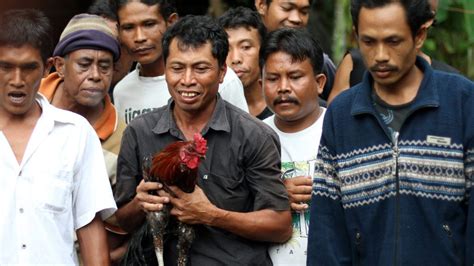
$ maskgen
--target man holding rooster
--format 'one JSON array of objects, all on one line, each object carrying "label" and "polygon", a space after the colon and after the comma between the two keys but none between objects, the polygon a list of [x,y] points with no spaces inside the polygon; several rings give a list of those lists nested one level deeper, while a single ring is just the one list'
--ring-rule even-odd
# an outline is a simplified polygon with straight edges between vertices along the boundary
[{"label": "man holding rooster", "polygon": [[[285,188],[280,178],[280,145],[277,135],[268,127],[248,114],[222,100],[218,93],[218,88],[226,72],[225,62],[228,50],[228,43],[225,31],[209,17],[189,16],[181,19],[166,32],[163,38],[163,51],[166,81],[172,98],[167,105],[133,120],[125,131],[118,163],[118,176],[116,198],[119,208],[116,214],[120,224],[128,231],[134,232],[143,225],[146,213],[160,211],[165,204],[172,204],[171,214],[174,220],[194,225],[195,237],[188,254],[188,262],[197,265],[247,264],[272,265],[267,252],[268,242],[285,242],[292,235],[291,219],[288,199]],[[169,144],[177,141],[192,140],[195,133],[200,133],[207,141],[208,151],[197,172],[197,185],[192,193],[185,193],[173,185],[165,193],[160,183],[143,181],[143,159],[159,152]],[[165,265],[176,261],[176,236],[172,232],[165,234],[164,253]],[[151,240],[139,240],[141,248],[145,253],[152,244]],[[153,263],[154,254],[146,254],[147,263]],[[172,165],[177,159],[170,155],[168,165]],[[158,190],[159,195],[152,193]]]}]

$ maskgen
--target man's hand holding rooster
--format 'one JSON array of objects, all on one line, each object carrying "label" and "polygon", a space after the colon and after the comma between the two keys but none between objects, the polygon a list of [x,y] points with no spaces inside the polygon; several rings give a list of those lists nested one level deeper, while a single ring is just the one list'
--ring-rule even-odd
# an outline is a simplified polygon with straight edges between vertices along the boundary
[{"label": "man's hand holding rooster", "polygon": [[171,210],[171,214],[176,217],[180,221],[189,224],[201,224],[212,225],[214,219],[214,215],[218,209],[215,205],[212,204],[199,186],[196,186],[192,193],[186,193],[181,190],[175,186],[169,186],[170,190],[172,191],[174,195],[167,193],[162,189],[159,191],[159,195],[168,198],[173,206]]},{"label": "man's hand holding rooster", "polygon": [[169,203],[169,197],[164,197],[157,195],[156,191],[161,190],[163,186],[158,182],[146,182],[142,180],[136,189],[137,193],[134,199],[142,211],[147,212],[161,211],[163,208],[163,204]]}]

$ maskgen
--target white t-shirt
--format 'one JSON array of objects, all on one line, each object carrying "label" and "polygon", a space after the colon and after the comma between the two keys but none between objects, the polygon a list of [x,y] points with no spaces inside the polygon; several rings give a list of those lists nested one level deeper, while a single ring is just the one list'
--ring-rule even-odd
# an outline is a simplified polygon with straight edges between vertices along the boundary
[{"label": "white t-shirt", "polygon": [[[124,119],[127,124],[136,117],[140,115],[154,110],[167,104],[170,96],[164,75],[155,77],[144,77],[139,75],[139,71],[140,65],[138,64],[136,69],[131,72],[126,76],[115,86],[113,94],[114,104],[118,112],[120,118]],[[223,81],[219,87],[219,93],[223,99],[245,111],[248,112],[248,107],[245,98],[241,81],[231,68],[227,68],[227,71]]]},{"label": "white t-shirt", "polygon": [[1,212],[0,225],[0,265],[13,264],[25,265],[30,264],[78,264],[74,243],[74,234],[76,230],[90,223],[98,212],[103,220],[112,215],[117,210],[110,186],[100,143],[96,133],[87,120],[80,116],[71,112],[58,109],[50,105],[43,96],[38,95],[37,99],[42,107],[42,113],[28,142],[21,164],[19,164],[4,134],[0,130],[0,208]]},{"label": "white t-shirt", "polygon": [[[274,123],[274,115],[264,120],[279,136],[281,144],[282,162],[282,178],[290,178],[300,176],[312,176],[314,173],[314,164],[318,152],[319,144],[322,133],[323,120],[326,109],[321,107],[322,113],[316,122],[309,127],[299,132],[293,133],[286,133],[279,130]],[[302,212],[298,212],[292,211],[293,231],[293,237],[285,243],[274,245],[269,248],[269,253],[274,265],[306,265],[307,253],[308,232],[310,217],[309,216],[309,210]]]}]

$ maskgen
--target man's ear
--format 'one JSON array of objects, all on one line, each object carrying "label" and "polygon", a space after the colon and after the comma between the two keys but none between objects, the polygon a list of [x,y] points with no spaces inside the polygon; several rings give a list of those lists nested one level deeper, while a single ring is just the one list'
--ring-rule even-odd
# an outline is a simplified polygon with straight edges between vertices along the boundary
[{"label": "man's ear", "polygon": [[325,74],[324,74],[321,73],[314,76],[316,83],[316,87],[318,95],[321,95],[324,89],[324,87],[326,83],[327,78],[326,78]]},{"label": "man's ear", "polygon": [[415,44],[417,49],[420,50],[423,46],[425,39],[426,41],[428,29],[430,25],[426,23],[422,25],[418,31],[415,37]]},{"label": "man's ear", "polygon": [[49,57],[46,61],[45,63],[43,75],[43,78],[45,78],[50,74],[52,66],[54,65],[54,57]]},{"label": "man's ear", "polygon": [[65,64],[65,59],[63,57],[55,56],[57,57],[53,57],[53,59],[54,65],[58,74],[61,78],[64,78]]},{"label": "man's ear", "polygon": [[355,26],[352,26],[352,33],[357,43],[358,40],[358,36],[359,37]]},{"label": "man's ear", "polygon": [[170,26],[174,24],[179,18],[179,17],[177,13],[173,13],[167,18],[166,23],[167,21],[167,26]]},{"label": "man's ear", "polygon": [[266,0],[255,0],[255,7],[257,11],[261,16],[265,16],[267,12],[268,6],[266,3]]}]

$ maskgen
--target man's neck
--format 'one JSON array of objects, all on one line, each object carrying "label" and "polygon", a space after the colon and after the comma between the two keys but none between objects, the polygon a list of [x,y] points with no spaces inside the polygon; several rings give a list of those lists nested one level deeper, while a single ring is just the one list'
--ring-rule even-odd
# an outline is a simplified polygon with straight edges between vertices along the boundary
[{"label": "man's neck", "polygon": [[2,109],[0,109],[0,131],[5,131],[8,127],[17,126],[19,127],[24,126],[28,127],[28,125],[36,125],[36,123],[41,116],[42,110],[39,103],[35,101],[32,106],[30,110],[28,110],[25,114],[19,115],[14,115],[5,111]]},{"label": "man's neck", "polygon": [[302,118],[292,121],[284,120],[280,119],[275,113],[274,122],[276,127],[281,131],[287,133],[296,133],[301,131],[313,125],[320,117],[323,111],[321,107],[318,106],[315,110],[308,115]]},{"label": "man's neck", "polygon": [[373,86],[375,92],[382,100],[391,105],[400,105],[411,102],[416,96],[418,92],[420,86],[423,79],[423,72],[415,65],[413,65],[412,69],[411,69],[397,82],[389,86],[385,86],[375,82]]},{"label": "man's neck", "polygon": [[42,110],[38,102],[35,101],[29,111],[24,114],[20,115],[15,115],[1,111],[0,112],[0,129],[6,138],[10,146],[19,165],[21,165],[26,149],[28,143],[31,137],[31,135],[41,115]]},{"label": "man's neck", "polygon": [[155,77],[159,76],[164,75],[164,62],[162,56],[155,61],[149,64],[140,64],[140,71],[139,75],[145,77]]},{"label": "man's neck", "polygon": [[204,128],[209,122],[213,114],[216,107],[217,100],[208,105],[204,110],[192,112],[187,112],[181,109],[174,107],[172,113],[173,111],[173,116],[178,127],[184,135],[187,140],[192,140],[195,133],[201,133]]},{"label": "man's neck", "polygon": [[258,81],[257,81],[245,88],[244,89],[244,93],[249,110],[249,111],[251,115],[256,116],[263,112],[263,111],[266,107],[267,106],[264,98],[262,89]]},{"label": "man's neck", "polygon": [[80,115],[87,119],[92,126],[100,117],[102,113],[105,109],[105,104],[103,100],[96,106],[91,107],[89,106],[84,106],[78,103],[73,97],[66,93],[66,91],[64,88],[64,83],[61,83],[57,89],[50,103],[57,108],[70,111]]}]

